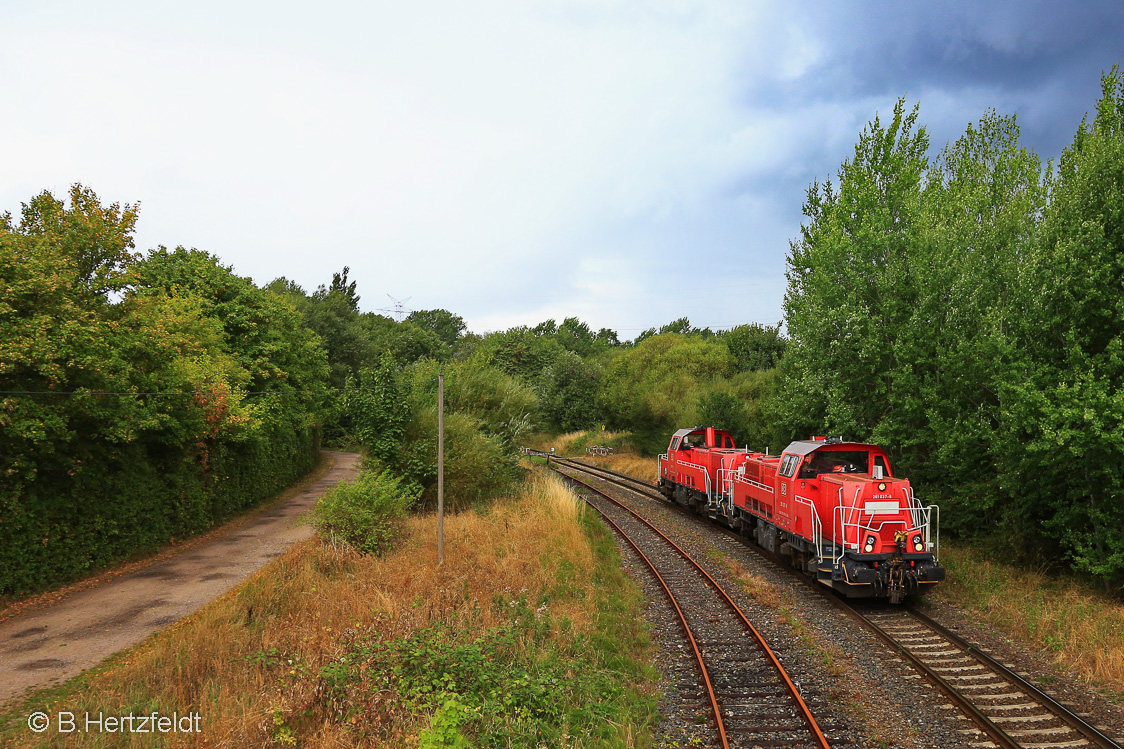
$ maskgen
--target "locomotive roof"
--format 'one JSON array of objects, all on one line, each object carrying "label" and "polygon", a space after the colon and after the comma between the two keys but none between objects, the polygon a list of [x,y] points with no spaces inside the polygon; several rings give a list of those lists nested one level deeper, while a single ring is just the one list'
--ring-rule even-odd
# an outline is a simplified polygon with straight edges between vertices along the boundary
[{"label": "locomotive roof", "polygon": [[783,453],[789,453],[803,456],[808,454],[819,448],[827,446],[841,446],[859,448],[871,448],[878,449],[877,446],[866,443],[861,443],[838,441],[812,440],[798,440],[791,443],[784,449]]},{"label": "locomotive roof", "polygon": [[[671,437],[680,437],[697,432],[706,430],[707,426],[695,426],[697,427],[681,429],[675,432]],[[728,430],[725,430],[714,426],[715,431],[729,434]]]}]

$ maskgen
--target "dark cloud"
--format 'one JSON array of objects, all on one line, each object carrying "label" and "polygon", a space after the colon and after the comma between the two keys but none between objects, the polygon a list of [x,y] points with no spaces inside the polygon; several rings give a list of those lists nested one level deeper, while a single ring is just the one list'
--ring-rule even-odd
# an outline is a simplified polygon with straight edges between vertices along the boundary
[{"label": "dark cloud", "polygon": [[[1046,156],[1055,156],[1071,139],[1082,115],[1092,108],[1100,93],[1100,75],[1124,58],[1124,3],[1103,1],[1079,3],[1019,3],[865,4],[857,13],[851,4],[832,4],[805,11],[797,21],[810,36],[820,57],[796,79],[777,81],[746,77],[745,100],[748,107],[786,109],[801,101],[848,103],[874,99],[892,100],[903,95],[922,105],[922,120],[930,124],[935,146],[943,145],[990,106],[1004,113],[1018,112],[1025,143]],[[927,101],[940,101],[941,111],[934,111]]]}]

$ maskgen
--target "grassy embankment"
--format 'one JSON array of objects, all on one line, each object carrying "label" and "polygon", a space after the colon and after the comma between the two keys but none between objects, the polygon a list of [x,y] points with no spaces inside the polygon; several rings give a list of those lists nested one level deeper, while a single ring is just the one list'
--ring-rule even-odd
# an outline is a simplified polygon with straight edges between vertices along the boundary
[{"label": "grassy embankment", "polygon": [[[948,570],[948,578],[932,595],[962,608],[972,617],[981,619],[1011,637],[1048,653],[1055,665],[1069,674],[1100,686],[1116,701],[1124,701],[1124,603],[1105,595],[1092,586],[1073,576],[1053,576],[998,563],[976,548],[944,539],[941,560]],[[547,448],[554,446],[559,454],[579,457],[652,482],[656,479],[656,459],[637,455],[630,450],[626,433],[573,433],[544,442]],[[586,455],[584,448],[590,444],[606,444],[618,447],[613,456],[598,458]],[[761,595],[770,595],[758,587]]]},{"label": "grassy embankment", "polygon": [[[652,482],[658,480],[656,458],[639,455],[629,440],[627,433],[591,431],[570,433],[554,437],[541,437],[534,445],[540,449],[549,451],[553,447],[558,456],[580,458],[588,462],[624,473]],[[587,454],[586,449],[593,446],[613,447],[614,451],[613,455],[599,456]]]},{"label": "grassy embankment", "polygon": [[649,645],[640,614],[641,594],[621,570],[613,539],[556,480],[538,477],[529,481],[521,497],[445,518],[445,565],[438,568],[434,516],[409,517],[403,541],[385,557],[369,557],[313,539],[294,546],[278,560],[205,609],[62,687],[37,694],[0,718],[0,743],[16,746],[150,746],[151,735],[30,733],[24,722],[32,710],[127,714],[197,710],[202,716],[202,736],[170,734],[167,745],[264,746],[459,746],[466,737],[478,745],[646,746],[656,713],[655,674],[647,664]]}]

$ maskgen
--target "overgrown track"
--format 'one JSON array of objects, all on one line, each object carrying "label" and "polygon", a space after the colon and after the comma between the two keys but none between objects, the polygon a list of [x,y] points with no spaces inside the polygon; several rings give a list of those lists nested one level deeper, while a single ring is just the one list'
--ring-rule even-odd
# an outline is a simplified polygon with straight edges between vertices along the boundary
[{"label": "overgrown track", "polygon": [[[1007,749],[1062,749],[1097,746],[1101,749],[1124,749],[1089,723],[977,648],[913,608],[859,608],[849,605],[830,592],[819,590],[812,581],[807,581],[810,587],[850,614],[913,664],[923,676],[949,697],[978,728],[967,730],[977,738],[969,743],[982,747],[998,746]],[[563,458],[564,464],[620,486],[666,502],[651,484],[611,470]]]},{"label": "overgrown track", "polygon": [[648,521],[618,501],[586,483],[558,471],[584,489],[584,498],[625,539],[646,563],[669,598],[693,650],[712,711],[715,730],[721,746],[783,747],[828,749],[829,745],[824,733],[771,648],[733,600],[699,563]]}]

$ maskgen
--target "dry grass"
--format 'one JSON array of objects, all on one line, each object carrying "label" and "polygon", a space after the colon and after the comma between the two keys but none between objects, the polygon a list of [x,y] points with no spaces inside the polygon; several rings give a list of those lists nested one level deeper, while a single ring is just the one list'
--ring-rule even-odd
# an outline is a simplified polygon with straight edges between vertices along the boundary
[{"label": "dry grass", "polygon": [[991,562],[976,550],[947,543],[942,544],[941,560],[948,570],[948,579],[931,594],[962,607],[1015,638],[1035,644],[1049,652],[1057,665],[1086,680],[1103,685],[1117,695],[1124,696],[1124,604],[1101,594],[1073,578],[1054,578],[1036,571],[1019,569]]},{"label": "dry grass", "polygon": [[[169,734],[168,746],[271,746],[281,724],[299,726],[300,744],[307,747],[353,746],[355,739],[346,726],[325,717],[318,695],[320,669],[339,657],[358,637],[376,637],[386,641],[442,622],[483,631],[501,623],[502,614],[489,605],[496,594],[512,599],[525,592],[530,600],[558,586],[558,565],[567,565],[577,586],[589,585],[595,558],[579,520],[584,508],[556,479],[536,476],[519,499],[497,503],[484,513],[466,512],[445,519],[445,565],[438,568],[435,516],[410,517],[407,539],[384,558],[367,557],[311,539],[291,548],[275,562],[217,601],[49,697],[38,697],[11,713],[0,738],[16,745],[90,746],[105,738],[107,746],[149,746],[148,737],[135,734],[111,736],[46,734],[36,737],[20,724],[32,709],[119,714],[197,710],[202,714],[203,736]],[[592,632],[592,594],[551,597],[555,621],[568,620],[575,632]],[[383,734],[411,744],[419,726],[398,714]]]},{"label": "dry grass", "polygon": [[599,466],[611,469],[654,484],[658,479],[658,471],[657,462],[654,457],[645,457],[632,453],[621,453],[608,456],[586,456],[582,458]]},{"label": "dry grass", "polygon": [[584,446],[595,445],[601,445],[627,437],[627,433],[604,431],[577,431],[553,437],[546,436],[537,441],[537,448],[547,451],[553,448],[558,455],[569,455],[576,456],[585,454]]},{"label": "dry grass", "polygon": [[723,554],[720,560],[728,573],[748,595],[760,603],[770,608],[777,609],[785,602],[777,588],[763,578],[752,573],[739,562]]}]

